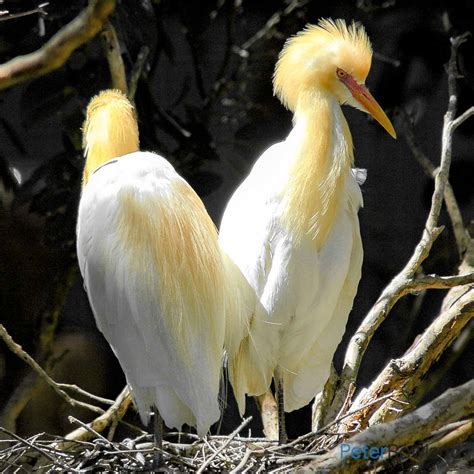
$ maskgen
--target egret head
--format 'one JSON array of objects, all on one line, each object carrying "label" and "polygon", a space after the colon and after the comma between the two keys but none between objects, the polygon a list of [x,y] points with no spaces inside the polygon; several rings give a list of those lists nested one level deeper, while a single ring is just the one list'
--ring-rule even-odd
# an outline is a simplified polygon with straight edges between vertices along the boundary
[{"label": "egret head", "polygon": [[285,106],[294,111],[305,101],[316,93],[324,93],[334,95],[341,104],[348,104],[373,116],[394,139],[396,134],[390,121],[364,84],[370,69],[372,57],[371,44],[363,27],[354,23],[347,26],[344,20],[332,20],[322,19],[315,25],[309,25],[295,36],[288,39],[279,57],[274,74],[274,91]]},{"label": "egret head", "polygon": [[139,147],[139,141],[138,126],[134,107],[123,93],[118,90],[103,90],[96,96],[92,98],[87,108],[86,117],[83,127],[83,146],[85,151],[86,161],[83,184],[87,183],[89,176],[101,165],[114,158],[137,151]]}]

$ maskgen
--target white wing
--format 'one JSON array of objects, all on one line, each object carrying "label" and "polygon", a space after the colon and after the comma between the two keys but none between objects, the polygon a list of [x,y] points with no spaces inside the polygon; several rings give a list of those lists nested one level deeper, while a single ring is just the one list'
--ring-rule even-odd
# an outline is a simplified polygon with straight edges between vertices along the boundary
[{"label": "white wing", "polygon": [[221,283],[224,277],[216,231],[201,202],[186,182],[179,177],[167,161],[155,154],[138,152],[119,158],[115,163],[102,167],[92,176],[83,191],[79,209],[77,233],[78,259],[97,324],[114,350],[130,384],[143,422],[148,423],[151,405],[156,405],[166,425],[178,428],[183,424],[195,425],[202,436],[219,417],[218,394],[224,335],[224,295]]}]

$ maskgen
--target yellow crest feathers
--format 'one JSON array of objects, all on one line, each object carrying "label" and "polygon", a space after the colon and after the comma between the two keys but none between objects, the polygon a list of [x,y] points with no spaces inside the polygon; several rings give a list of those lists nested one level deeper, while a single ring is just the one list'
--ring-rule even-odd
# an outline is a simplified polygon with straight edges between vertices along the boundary
[{"label": "yellow crest feathers", "polygon": [[105,90],[92,98],[87,108],[86,118],[83,128],[83,147],[85,151],[86,161],[84,172],[83,186],[87,183],[90,176],[96,169],[111,159],[131,153],[139,150],[139,141],[138,126],[134,107],[123,93],[118,90]]},{"label": "yellow crest feathers", "polygon": [[353,22],[348,25],[342,20],[321,19],[317,25],[308,25],[301,31],[287,40],[279,56],[273,79],[274,92],[286,107],[294,111],[297,105],[300,94],[304,91],[331,87],[331,81],[335,80],[335,70],[337,66],[351,74],[359,81],[364,82],[370,69],[372,57],[372,50],[370,42],[363,26]]}]

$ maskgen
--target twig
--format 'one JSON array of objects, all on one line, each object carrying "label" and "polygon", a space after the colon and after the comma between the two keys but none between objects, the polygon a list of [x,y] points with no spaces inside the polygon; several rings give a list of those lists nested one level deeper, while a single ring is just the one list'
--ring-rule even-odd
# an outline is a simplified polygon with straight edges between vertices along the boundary
[{"label": "twig", "polygon": [[52,456],[46,451],[38,446],[26,440],[11,432],[0,426],[0,431],[15,439],[21,443],[38,452],[54,464],[58,466],[67,471],[78,472],[77,470],[71,467],[64,464],[57,459]]},{"label": "twig", "polygon": [[252,452],[249,448],[247,448],[244,455],[238,465],[232,470],[231,470],[229,474],[236,474],[240,472],[244,467],[248,461]]},{"label": "twig", "polygon": [[[91,429],[99,433],[105,429],[114,419],[121,419],[125,414],[132,401],[128,386],[126,386],[117,397],[113,405],[97,418],[88,424]],[[72,446],[74,441],[86,441],[92,438],[90,430],[81,427],[71,432],[65,437],[66,441],[56,446],[56,449],[68,449],[68,447]]]},{"label": "twig", "polygon": [[101,33],[101,37],[103,41],[103,48],[105,52],[109,67],[111,77],[112,87],[121,91],[127,95],[127,83],[125,71],[125,68],[120,50],[120,46],[116,32],[111,22],[107,19],[104,24],[103,29]]},{"label": "twig", "polygon": [[48,6],[50,2],[46,2],[39,5],[35,8],[22,12],[18,13],[0,12],[0,22],[19,18],[35,14],[38,14],[42,16],[47,16],[48,14],[44,9],[44,7]]},{"label": "twig", "polygon": [[60,388],[69,390],[77,394],[82,395],[91,399],[98,402],[108,405],[112,405],[115,401],[110,399],[104,398],[93,394],[81,388],[76,385],[72,384],[61,383],[57,383],[57,386]]},{"label": "twig", "polygon": [[134,99],[139,80],[141,75],[150,51],[150,48],[147,46],[141,46],[140,50],[135,63],[130,74],[129,82],[128,87],[128,97],[132,102]]},{"label": "twig", "polygon": [[[435,186],[431,206],[422,236],[411,257],[399,274],[391,281],[367,315],[352,338],[347,350],[338,390],[332,404],[335,407],[341,406],[347,395],[351,386],[355,383],[362,360],[369,343],[378,328],[388,315],[394,305],[404,293],[414,277],[418,268],[427,257],[435,240],[443,230],[437,224],[441,209],[445,187],[448,178],[451,161],[452,143],[454,129],[453,122],[456,109],[456,60],[458,47],[466,40],[466,35],[462,35],[451,40],[452,44],[450,59],[448,65],[448,78],[449,98],[448,109],[444,118],[442,137],[441,164],[435,179]],[[326,404],[332,401],[325,401]]]},{"label": "twig", "polygon": [[[369,410],[363,412],[356,422],[367,424],[370,416],[370,424],[382,422],[399,416],[410,407],[413,402],[413,395],[420,387],[423,378],[433,364],[457,337],[461,331],[474,315],[474,289],[467,292],[450,307],[440,314],[419,339],[414,347],[400,359],[394,360],[381,372],[364,395],[361,401],[377,398],[387,391],[393,392],[396,398],[404,399],[410,404],[400,408],[400,404],[396,401],[390,400],[386,401],[377,411]],[[397,408],[397,412],[392,411]]]},{"label": "twig", "polygon": [[[50,299],[47,304],[47,309],[41,313],[41,322],[37,344],[35,359],[40,364],[44,365],[48,371],[50,367],[50,361],[56,328],[68,293],[75,280],[77,269],[76,265],[69,265],[56,282],[55,287]],[[3,426],[15,432],[16,420],[28,403],[35,395],[41,386],[41,379],[39,379],[36,372],[31,373],[27,373],[11,394],[5,404],[0,416]]]},{"label": "twig", "polygon": [[85,408],[96,413],[104,413],[104,410],[92,405],[76,400],[71,397],[63,390],[59,386],[31,356],[24,351],[20,345],[15,342],[2,324],[0,324],[0,337],[11,351],[29,365],[59,396],[72,406]]},{"label": "twig", "polygon": [[[431,402],[397,420],[387,423],[372,426],[363,432],[351,438],[351,450],[360,449],[363,453],[364,446],[393,447],[407,447],[430,436],[432,432],[449,423],[470,415],[474,412],[474,379],[458,387],[450,389]],[[361,472],[369,467],[374,468],[373,461],[349,456],[341,456],[341,448],[338,446],[305,467],[307,471],[315,470],[336,473],[343,473]]]},{"label": "twig", "polygon": [[282,19],[292,13],[295,9],[302,8],[309,3],[309,0],[292,0],[287,7],[274,13],[267,21],[263,27],[243,44],[238,50],[238,54],[248,54],[247,50],[253,46],[257,42],[267,35]]},{"label": "twig", "polygon": [[435,451],[444,450],[462,442],[467,439],[470,435],[474,433],[474,419],[472,418],[464,422],[457,426],[448,433],[441,438],[428,444],[428,451]]},{"label": "twig", "polygon": [[417,403],[420,399],[422,397],[429,393],[439,382],[453,365],[462,355],[473,339],[474,333],[474,320],[462,331],[457,339],[452,345],[448,354],[443,354],[443,361],[438,365],[434,371],[430,371],[422,381],[417,391],[414,395],[413,403]]},{"label": "twig", "polygon": [[85,9],[73,20],[56,33],[53,37],[38,50],[29,54],[16,57],[0,66],[0,89],[4,89],[42,75],[59,68],[65,63],[72,53],[76,49],[94,37],[101,29],[106,19],[115,7],[115,0],[91,0],[89,6]]},{"label": "twig", "polygon": [[231,433],[226,441],[210,456],[203,463],[198,469],[196,474],[202,474],[206,468],[207,468],[217,455],[221,453],[230,443],[240,432],[244,428],[249,424],[252,419],[251,415],[243,421],[236,430]]},{"label": "twig", "polygon": [[453,276],[447,276],[429,275],[412,280],[406,285],[402,294],[422,291],[428,289],[447,289],[458,286],[466,285],[474,283],[474,272],[466,274]]},{"label": "twig", "polygon": [[[448,180],[445,185],[444,195],[444,199],[446,206],[453,228],[454,235],[456,240],[459,256],[462,257],[467,249],[470,237],[464,226],[462,215],[452,188]],[[401,123],[404,124],[403,130],[403,134],[410,149],[415,159],[421,166],[427,176],[434,179],[437,173],[437,170],[429,158],[424,153],[416,141],[413,129],[410,125],[410,120],[408,114],[402,110],[402,118]]]}]

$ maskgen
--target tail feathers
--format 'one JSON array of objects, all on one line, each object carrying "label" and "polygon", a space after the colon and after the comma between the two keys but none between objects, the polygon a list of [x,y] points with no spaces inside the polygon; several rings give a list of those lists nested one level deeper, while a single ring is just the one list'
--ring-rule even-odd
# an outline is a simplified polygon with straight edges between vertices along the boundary
[{"label": "tail feathers", "polygon": [[227,310],[226,315],[226,337],[225,346],[228,356],[228,367],[229,377],[239,409],[241,416],[245,411],[245,395],[259,395],[265,392],[270,385],[276,360],[277,327],[269,322],[267,313],[249,284],[238,268],[231,260],[227,259],[227,268],[231,275]]},{"label": "tail feathers", "polygon": [[240,415],[243,415],[245,411],[245,395],[257,396],[266,392],[270,386],[276,361],[275,337],[273,336],[275,329],[266,319],[267,312],[259,305],[252,317],[247,328],[248,334],[242,339],[238,349],[229,360],[229,376],[239,408]]}]

